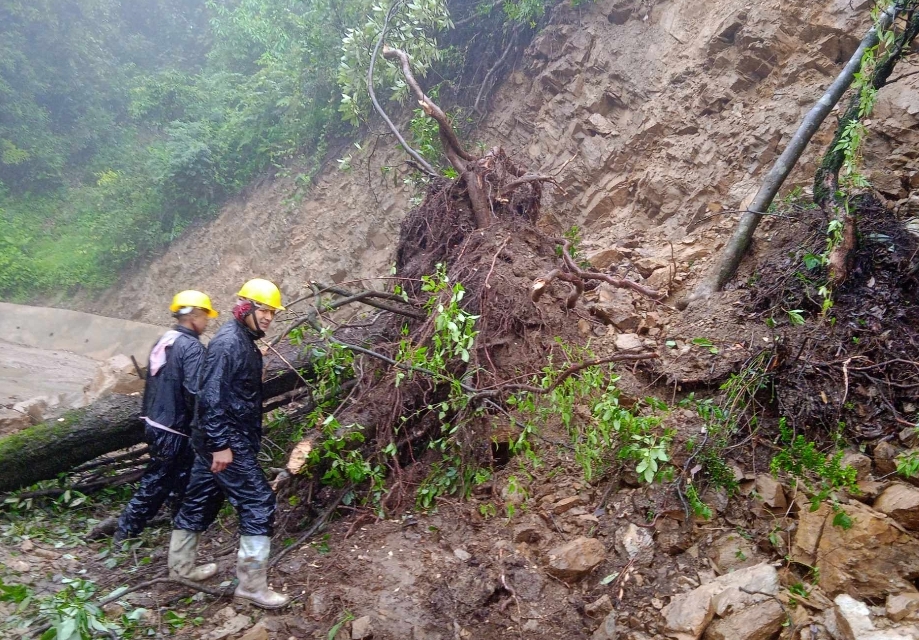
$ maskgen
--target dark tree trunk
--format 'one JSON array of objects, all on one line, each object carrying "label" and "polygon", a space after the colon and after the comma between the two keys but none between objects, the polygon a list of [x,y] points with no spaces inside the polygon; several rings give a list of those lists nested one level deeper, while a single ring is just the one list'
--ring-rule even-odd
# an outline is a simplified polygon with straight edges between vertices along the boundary
[{"label": "dark tree trunk", "polygon": [[[103,398],[84,408],[68,412],[63,417],[33,426],[0,440],[0,493],[13,491],[69,472],[79,465],[103,455],[139,444],[143,440],[144,430],[140,417],[141,396],[111,395]],[[264,388],[266,407],[274,408],[284,403],[284,397],[268,403],[272,399],[304,385],[299,375],[276,356],[266,358],[266,372]],[[278,346],[285,353],[285,359],[296,367],[305,367],[307,363],[296,358],[298,351],[285,342]]]}]

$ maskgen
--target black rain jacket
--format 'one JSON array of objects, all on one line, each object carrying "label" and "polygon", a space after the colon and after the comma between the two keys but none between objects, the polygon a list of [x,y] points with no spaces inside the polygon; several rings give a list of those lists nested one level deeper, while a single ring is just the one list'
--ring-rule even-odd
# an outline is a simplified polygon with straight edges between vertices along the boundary
[{"label": "black rain jacket", "polygon": [[166,347],[166,362],[155,376],[148,375],[145,385],[142,416],[186,435],[190,435],[201,367],[205,356],[205,349],[194,330],[177,324],[173,329],[181,333],[170,347]]},{"label": "black rain jacket", "polygon": [[193,432],[193,444],[198,453],[211,453],[229,448],[238,454],[246,449],[255,452],[259,450],[262,431],[262,355],[255,343],[256,335],[234,318],[223,325],[209,343],[203,367],[196,414],[196,423]]}]

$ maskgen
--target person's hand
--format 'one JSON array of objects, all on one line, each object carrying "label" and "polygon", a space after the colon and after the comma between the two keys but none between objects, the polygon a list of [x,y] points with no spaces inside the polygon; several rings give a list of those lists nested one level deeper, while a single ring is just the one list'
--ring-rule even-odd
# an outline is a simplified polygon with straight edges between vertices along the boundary
[{"label": "person's hand", "polygon": [[212,460],[211,471],[216,474],[221,472],[231,464],[233,460],[232,450],[229,448],[212,453]]}]

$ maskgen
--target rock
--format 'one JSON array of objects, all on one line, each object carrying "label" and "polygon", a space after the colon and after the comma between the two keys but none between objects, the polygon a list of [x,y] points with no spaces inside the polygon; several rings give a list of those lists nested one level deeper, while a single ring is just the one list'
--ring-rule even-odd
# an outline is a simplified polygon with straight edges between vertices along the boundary
[{"label": "rock", "polygon": [[876,444],[873,454],[877,475],[882,476],[895,473],[896,469],[896,459],[900,452],[898,448],[889,442],[885,441]]},{"label": "rock", "polygon": [[588,130],[604,136],[615,135],[619,135],[612,123],[605,117],[598,113],[592,113],[587,119],[584,128]]},{"label": "rock", "polygon": [[868,456],[856,451],[848,451],[842,456],[840,463],[843,467],[850,466],[856,470],[856,477],[858,481],[867,479],[871,471],[871,460]]},{"label": "rock", "polygon": [[628,332],[636,332],[639,328],[642,322],[641,318],[635,311],[634,307],[630,304],[627,306],[622,306],[605,303],[589,304],[587,308],[590,313],[605,324],[614,326],[621,331]]},{"label": "rock", "polygon": [[574,581],[583,577],[606,559],[606,554],[604,546],[600,541],[594,538],[579,537],[561,546],[554,548],[548,552],[549,562],[546,569],[548,573],[564,581]]},{"label": "rock", "polygon": [[874,509],[891,517],[906,528],[914,531],[919,530],[919,488],[901,483],[894,483],[884,490],[874,503]]},{"label": "rock", "polygon": [[915,447],[919,444],[919,431],[914,427],[906,427],[899,433],[898,437],[901,443],[910,448]]},{"label": "rock", "polygon": [[858,501],[871,504],[890,484],[885,482],[870,480],[862,480],[857,483],[859,494],[850,496]]},{"label": "rock", "polygon": [[513,530],[514,542],[532,544],[537,543],[543,536],[544,529],[535,516],[528,516],[527,520],[517,525]]},{"label": "rock", "polygon": [[757,474],[754,486],[757,494],[762,503],[772,511],[784,511],[788,506],[784,491],[780,483],[770,475],[766,474]]},{"label": "rock", "polygon": [[653,549],[654,545],[652,529],[639,527],[632,522],[625,526],[617,529],[614,536],[617,551],[630,560],[635,560],[636,564],[642,565],[650,563],[653,559]]},{"label": "rock", "polygon": [[714,541],[707,555],[723,573],[757,564],[759,561],[753,544],[735,532],[721,537]]},{"label": "rock", "polygon": [[630,333],[616,335],[615,342],[616,349],[622,351],[639,351],[643,349],[644,345],[642,339],[636,334]]},{"label": "rock", "polygon": [[831,507],[825,504],[812,512],[806,507],[800,509],[798,526],[793,539],[791,553],[792,560],[817,567],[820,577],[820,585],[830,597],[856,589],[859,596],[868,599],[883,599],[889,594],[915,590],[910,579],[919,574],[919,545],[914,538],[904,533],[890,518],[858,502],[838,506],[851,522],[849,530],[832,524],[836,514]]},{"label": "rock", "polygon": [[[240,614],[233,613],[233,617],[228,618],[218,627],[200,636],[200,640],[222,640],[230,636],[237,634],[250,626],[252,623],[251,617]],[[223,611],[227,609],[233,610],[227,606]]]},{"label": "rock", "polygon": [[847,594],[840,594],[834,600],[835,606],[833,610],[836,628],[838,635],[846,640],[861,640],[862,636],[874,630],[874,626],[870,617],[870,611],[864,603],[856,600]]},{"label": "rock", "polygon": [[471,559],[472,555],[464,549],[458,548],[453,551],[454,556],[460,560],[460,561],[465,562]]},{"label": "rock", "polygon": [[20,550],[24,553],[28,553],[34,550],[35,546],[33,542],[28,539],[24,539],[20,545]]},{"label": "rock", "polygon": [[591,617],[598,617],[607,615],[612,611],[613,605],[609,595],[603,595],[602,597],[592,603],[585,605],[584,610],[585,614]]},{"label": "rock", "polygon": [[552,508],[552,512],[556,515],[560,515],[565,513],[575,507],[580,506],[583,502],[582,498],[578,496],[572,496],[574,497],[565,498],[555,503]]},{"label": "rock", "polygon": [[316,589],[309,594],[308,601],[309,605],[308,609],[311,616],[318,619],[324,617],[328,612],[332,603],[332,599],[329,593],[324,589]]},{"label": "rock", "polygon": [[649,258],[641,258],[633,262],[633,265],[643,278],[648,278],[653,272],[663,268],[670,264],[670,261],[665,259],[648,257]]},{"label": "rock", "polygon": [[85,392],[87,399],[91,401],[108,394],[129,394],[143,391],[144,383],[138,376],[133,363],[128,356],[120,354],[110,358],[103,363],[93,380],[87,388]]},{"label": "rock", "polygon": [[9,568],[19,573],[25,573],[30,571],[31,567],[29,563],[20,559],[16,559],[9,562]]},{"label": "rock", "polygon": [[372,620],[371,616],[363,616],[353,621],[351,629],[351,640],[365,640],[373,637]]},{"label": "rock", "polygon": [[655,271],[644,280],[644,284],[653,289],[659,292],[664,293],[668,292],[672,280],[674,275],[671,268],[663,268]]},{"label": "rock", "polygon": [[[757,565],[724,575],[689,592],[675,596],[661,612],[670,636],[682,640],[697,640],[714,616],[716,609],[715,598],[719,599],[718,607],[721,615],[742,610],[746,606],[770,599],[768,594],[776,594],[779,589],[778,575],[774,567],[766,563]],[[763,592],[760,594],[748,594],[740,591],[740,586],[749,591]]]},{"label": "rock", "polygon": [[626,258],[619,249],[613,248],[608,248],[587,254],[586,258],[593,268],[599,270],[605,270],[614,264],[620,263]]},{"label": "rock", "polygon": [[251,629],[244,634],[239,640],[269,640],[269,634],[268,630],[261,620]]},{"label": "rock", "polygon": [[714,622],[706,629],[704,636],[705,640],[770,640],[780,631],[786,619],[785,613],[781,605],[773,598],[749,607],[739,612]]},{"label": "rock", "polygon": [[600,626],[596,629],[591,637],[591,640],[617,640],[616,617],[615,612],[610,612],[604,619]]},{"label": "rock", "polygon": [[901,621],[917,611],[919,611],[919,593],[915,592],[908,592],[900,594],[888,596],[886,603],[886,613],[887,617],[896,622]]}]

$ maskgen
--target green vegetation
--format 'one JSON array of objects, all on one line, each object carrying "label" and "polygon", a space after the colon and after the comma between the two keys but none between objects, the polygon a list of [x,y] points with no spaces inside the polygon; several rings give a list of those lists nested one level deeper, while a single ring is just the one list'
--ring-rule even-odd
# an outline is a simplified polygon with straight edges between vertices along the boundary
[{"label": "green vegetation", "polygon": [[[189,0],[8,0],[0,10],[0,31],[5,45],[0,50],[0,298],[29,301],[46,292],[63,293],[108,287],[121,270],[165,246],[190,225],[209,216],[260,173],[297,171],[294,188],[306,188],[324,160],[327,146],[370,116],[366,82],[370,53],[389,7],[364,0],[280,0],[245,0],[193,2]],[[412,55],[417,76],[440,62],[461,74],[469,41],[442,46],[436,39],[453,27],[447,5],[443,0],[399,3],[390,21],[387,41]],[[491,31],[520,22],[533,23],[544,11],[542,5],[506,3],[507,12],[480,10],[481,28]],[[379,59],[376,70],[377,94],[384,103],[407,96],[393,63]],[[439,153],[427,118],[417,118],[412,127],[416,139],[429,142],[426,154]]]}]

